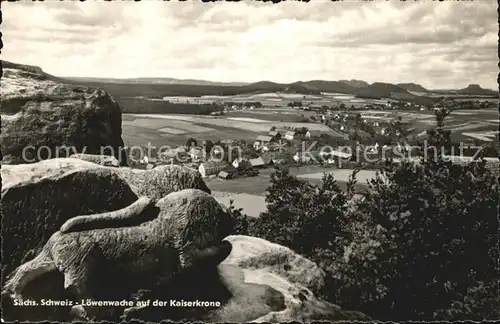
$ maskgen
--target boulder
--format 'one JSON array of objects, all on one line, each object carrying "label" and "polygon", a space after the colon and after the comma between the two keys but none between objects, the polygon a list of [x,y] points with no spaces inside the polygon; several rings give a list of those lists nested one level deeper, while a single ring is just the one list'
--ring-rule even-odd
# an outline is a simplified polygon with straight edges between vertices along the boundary
[{"label": "boulder", "polygon": [[[2,289],[2,297],[9,295],[11,300],[32,298],[38,292],[25,288],[41,277],[46,278],[53,272],[58,272],[64,275],[64,285],[67,297],[72,293],[77,301],[87,298],[94,300],[130,300],[132,294],[143,288],[152,288],[160,282],[169,282],[172,276],[186,269],[208,266],[214,268],[230,254],[232,244],[221,241],[230,233],[232,224],[230,216],[212,196],[200,189],[185,189],[170,194],[158,201],[150,212],[156,212],[158,216],[137,226],[119,227],[108,227],[81,230],[69,227],[65,232],[59,231],[53,234],[37,257],[17,268]],[[3,305],[7,306],[4,313],[9,319],[24,320],[43,320],[47,318],[25,318],[30,315],[15,307],[5,299]],[[83,305],[85,311],[94,315],[95,319],[109,320],[108,315],[113,309],[94,308]],[[61,288],[54,285],[53,291],[61,291]],[[54,283],[62,283],[55,279]]]},{"label": "boulder", "polygon": [[259,238],[239,235],[226,237],[232,245],[232,252],[219,266],[219,274],[232,296],[229,303],[209,314],[205,320],[213,322],[277,322],[325,320],[330,321],[349,320],[368,321],[369,317],[359,312],[344,310],[338,306],[321,300],[315,296],[324,283],[325,273],[313,262],[297,254],[288,248]]},{"label": "boulder", "polygon": [[2,86],[0,90],[2,109],[2,131],[0,135],[0,144],[3,156],[3,164],[31,163],[56,157],[67,157],[74,153],[103,154],[115,156],[123,166],[127,161],[122,138],[121,117],[121,109],[115,100],[107,92],[96,88],[66,84],[60,80],[43,72],[39,68],[7,62],[3,62]]},{"label": "boulder", "polygon": [[85,154],[79,153],[81,154],[74,154],[70,156],[70,158],[74,158],[86,161],[105,166],[115,167],[119,167],[120,166],[120,162],[113,156],[103,155]]},{"label": "boulder", "polygon": [[3,218],[2,229],[4,254],[9,256],[8,262],[3,262],[4,271],[10,272],[15,267],[36,255],[52,234],[57,231],[66,220],[77,216],[109,212],[129,206],[141,196],[150,197],[155,202],[172,192],[188,188],[199,189],[210,193],[200,174],[195,170],[179,166],[166,166],[151,170],[137,170],[126,167],[120,168],[108,167],[74,158],[62,158],[46,160],[32,164],[4,165],[1,170],[2,179],[1,208]]},{"label": "boulder", "polygon": [[154,200],[158,200],[164,197],[170,193],[188,188],[194,188],[199,189],[211,194],[211,191],[206,184],[198,170],[178,165],[162,165],[155,168],[147,170],[127,168],[119,168],[115,171],[132,186],[137,195],[142,196],[146,196]]}]

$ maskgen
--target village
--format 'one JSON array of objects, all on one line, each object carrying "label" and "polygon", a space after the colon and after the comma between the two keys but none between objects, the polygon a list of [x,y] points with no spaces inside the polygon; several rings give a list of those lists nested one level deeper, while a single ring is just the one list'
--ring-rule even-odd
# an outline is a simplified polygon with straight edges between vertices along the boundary
[{"label": "village", "polygon": [[300,147],[309,143],[314,137],[311,131],[304,127],[293,130],[278,131],[272,126],[270,131],[266,134],[258,135],[253,143],[248,143],[242,140],[223,140],[215,142],[203,140],[199,145],[195,138],[190,138],[185,145],[181,145],[176,148],[168,149],[162,152],[157,152],[156,156],[144,156],[135,167],[140,168],[151,169],[160,165],[171,164],[182,165],[197,169],[203,177],[216,177],[227,180],[258,175],[260,170],[282,164],[299,166],[317,163],[323,165],[340,168],[352,158],[352,154],[342,151],[336,147],[323,151],[316,150],[308,151],[301,151]]}]

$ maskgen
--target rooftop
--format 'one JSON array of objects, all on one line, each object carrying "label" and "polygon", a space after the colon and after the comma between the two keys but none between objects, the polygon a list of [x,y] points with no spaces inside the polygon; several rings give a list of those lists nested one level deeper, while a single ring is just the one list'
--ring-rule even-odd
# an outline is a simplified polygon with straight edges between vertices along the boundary
[{"label": "rooftop", "polygon": [[261,158],[263,157],[259,157],[259,158],[250,159],[249,161],[252,166],[258,166],[265,165],[265,163],[263,159]]},{"label": "rooftop", "polygon": [[263,141],[268,142],[272,140],[272,137],[271,136],[259,135],[256,140],[259,141]]},{"label": "rooftop", "polygon": [[216,168],[225,167],[229,164],[225,161],[207,161],[209,162],[204,162],[199,166],[203,166],[206,169],[211,169]]}]

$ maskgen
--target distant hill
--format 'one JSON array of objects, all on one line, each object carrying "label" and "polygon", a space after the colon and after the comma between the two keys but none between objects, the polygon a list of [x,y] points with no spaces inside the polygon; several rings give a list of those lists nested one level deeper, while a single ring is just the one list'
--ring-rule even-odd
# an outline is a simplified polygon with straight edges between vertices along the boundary
[{"label": "distant hill", "polygon": [[253,83],[246,85],[238,87],[238,91],[241,93],[245,93],[266,92],[280,92],[284,90],[287,86],[286,84],[280,84],[268,81],[258,81],[260,82]]},{"label": "distant hill", "polygon": [[353,80],[339,80],[339,82],[344,83],[352,87],[359,88],[365,87],[369,86],[369,83],[365,82],[366,81],[351,79]]},{"label": "distant hill", "polygon": [[2,60],[2,67],[5,68],[9,68],[21,70],[40,74],[45,74],[41,68],[37,66],[22,64],[12,62],[8,61]]},{"label": "distant hill", "polygon": [[373,99],[377,99],[388,98],[401,101],[409,102],[420,105],[429,106],[435,103],[435,99],[430,97],[424,96],[418,96],[411,93],[402,87],[401,86],[389,83],[376,82],[364,88],[358,89],[355,93],[356,97],[363,98]]},{"label": "distant hill", "polygon": [[3,61],[5,68],[20,66],[27,71],[35,71],[44,78],[64,83],[93,86],[99,87],[107,91],[119,101],[127,100],[131,98],[142,97],[161,99],[166,96],[188,96],[197,97],[205,95],[214,95],[229,96],[243,94],[270,93],[279,92],[299,94],[318,94],[322,92],[350,94],[360,98],[367,98],[376,99],[387,98],[427,105],[433,104],[440,94],[463,96],[483,95],[492,96],[498,96],[498,92],[482,88],[478,85],[471,84],[465,89],[441,92],[434,90],[428,90],[415,83],[406,83],[396,84],[377,82],[369,84],[361,80],[350,80],[330,81],[320,80],[300,81],[288,84],[277,83],[268,81],[263,81],[252,83],[213,82],[209,81],[189,79],[184,80],[172,78],[135,78],[127,79],[105,78],[59,78],[43,72],[39,67],[26,65]]},{"label": "distant hill", "polygon": [[429,92],[429,91],[419,84],[411,83],[401,83],[396,85],[408,91],[419,92]]},{"label": "distant hill", "polygon": [[57,82],[64,82],[64,79],[54,76],[43,71],[40,67],[36,66],[16,63],[8,61],[3,60],[1,61],[3,69],[15,69],[27,72],[31,74],[31,78],[41,79],[45,80],[49,80]]},{"label": "distant hill", "polygon": [[357,88],[344,83],[339,81],[333,81],[315,80],[311,80],[313,81],[302,82],[306,85],[315,89],[322,92],[339,93],[353,94],[353,93]]},{"label": "distant hill", "polygon": [[469,95],[498,95],[498,92],[493,90],[480,88],[482,87],[477,84],[471,84],[467,87],[456,91],[458,94]]},{"label": "distant hill", "polygon": [[302,82],[299,81],[291,84],[287,86],[286,87],[282,92],[288,93],[299,94],[308,94],[312,95],[321,93],[321,91],[309,84]]},{"label": "distant hill", "polygon": [[119,84],[170,84],[191,85],[214,86],[243,86],[249,83],[237,82],[217,82],[201,80],[189,79],[162,78],[129,78],[125,79],[113,78],[99,78],[77,77],[67,77],[66,79],[77,81],[92,82],[116,83]]}]

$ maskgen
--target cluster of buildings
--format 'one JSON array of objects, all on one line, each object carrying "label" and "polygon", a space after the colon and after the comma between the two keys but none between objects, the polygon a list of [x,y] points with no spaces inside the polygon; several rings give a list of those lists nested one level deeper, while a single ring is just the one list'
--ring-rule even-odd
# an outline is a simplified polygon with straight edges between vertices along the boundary
[{"label": "cluster of buildings", "polygon": [[291,142],[296,139],[311,139],[311,132],[308,130],[301,134],[296,130],[289,130],[282,134],[278,131],[274,130],[275,131],[271,131],[266,135],[259,135],[253,143],[253,147],[256,151],[263,152],[273,151],[277,151],[281,145],[283,145],[287,142]]},{"label": "cluster of buildings", "polygon": [[174,164],[184,165],[198,170],[203,177],[210,177],[217,176],[223,179],[232,179],[241,169],[257,169],[266,167],[276,163],[280,163],[281,161],[269,153],[264,152],[261,156],[251,159],[239,157],[230,163],[222,159],[224,152],[217,152],[222,149],[215,146],[212,150],[212,156],[208,157],[203,148],[199,147],[192,147],[188,149],[184,146],[180,146],[160,153],[157,157],[152,157],[144,156],[139,164],[148,169],[152,169],[159,165]]},{"label": "cluster of buildings", "polygon": [[211,161],[200,163],[198,170],[203,177],[212,177],[216,176],[220,178],[225,180],[233,178],[237,174],[239,170],[244,169],[258,169],[265,168],[272,165],[276,163],[280,163],[279,159],[274,158],[269,154],[266,153],[259,157],[250,159],[241,157],[237,158],[231,163],[224,161]]}]

